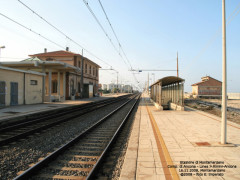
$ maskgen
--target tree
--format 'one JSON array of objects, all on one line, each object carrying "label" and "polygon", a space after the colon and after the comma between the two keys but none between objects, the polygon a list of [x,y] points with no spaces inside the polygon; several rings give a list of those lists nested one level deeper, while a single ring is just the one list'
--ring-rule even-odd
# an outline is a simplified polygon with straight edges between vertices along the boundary
[{"label": "tree", "polygon": [[104,89],[103,91],[103,95],[104,94],[110,93],[110,91],[106,89]]}]

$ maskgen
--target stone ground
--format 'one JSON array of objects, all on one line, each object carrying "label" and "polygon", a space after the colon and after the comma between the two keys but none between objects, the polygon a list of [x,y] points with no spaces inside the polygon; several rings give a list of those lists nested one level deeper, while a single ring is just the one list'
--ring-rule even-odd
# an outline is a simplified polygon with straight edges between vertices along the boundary
[{"label": "stone ground", "polygon": [[[176,170],[178,175],[175,179],[186,180],[190,180],[194,179],[199,180],[225,180],[240,179],[240,138],[239,134],[240,130],[240,125],[232,122],[228,122],[227,133],[227,141],[231,144],[223,145],[219,144],[221,133],[221,118],[205,112],[188,108],[184,111],[159,111],[149,102],[149,97],[145,94],[142,98],[135,120],[124,162],[120,180],[146,180],[159,180],[169,179],[164,163],[171,164],[169,159],[177,166]],[[147,111],[145,101],[148,102],[148,107],[152,115],[155,120],[161,136],[165,145],[161,147],[164,151],[165,160],[160,155],[160,149],[156,142],[158,138],[154,137],[153,128],[150,121],[150,116]],[[213,170],[225,171],[222,174],[218,173],[213,176],[209,171]],[[192,165],[197,167],[181,167],[183,160],[188,166]],[[212,167],[215,162],[225,166],[223,167]],[[167,150],[171,158],[168,157],[166,152]]]},{"label": "stone ground", "polygon": [[[195,109],[199,110],[216,115],[216,116],[221,117],[221,110],[222,109],[211,106],[205,105],[198,103],[198,100],[193,100],[189,101],[185,101],[185,105]],[[228,107],[239,108],[239,111],[227,111],[227,117],[228,121],[234,122],[238,124],[240,124],[240,100],[228,100]],[[203,101],[215,103],[220,105],[221,104],[221,100],[213,99],[201,99],[201,101]]]},{"label": "stone ground", "polygon": [[[236,108],[240,109],[240,100],[227,100],[227,106],[230,107]],[[219,104],[221,104],[221,100],[219,99],[204,99],[204,101],[211,102]]]}]

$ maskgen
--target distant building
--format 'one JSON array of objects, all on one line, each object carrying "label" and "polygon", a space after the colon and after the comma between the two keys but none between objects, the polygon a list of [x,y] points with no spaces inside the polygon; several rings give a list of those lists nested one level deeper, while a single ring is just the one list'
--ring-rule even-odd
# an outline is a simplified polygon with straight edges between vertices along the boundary
[{"label": "distant building", "polygon": [[113,91],[116,86],[114,83],[110,83],[112,84],[108,84],[108,89],[107,90],[111,91],[109,92],[113,92]]},{"label": "distant building", "polygon": [[192,85],[192,91],[193,97],[221,97],[222,93],[222,82],[215,79],[209,76],[207,76],[200,78],[203,80],[200,82],[196,83]]},{"label": "distant building", "polygon": [[121,90],[125,93],[132,93],[133,91],[133,90],[132,86],[128,85],[124,85],[123,88],[123,90]]},{"label": "distant building", "polygon": [[103,90],[107,90],[111,92],[114,92],[114,89],[118,89],[118,92],[129,93],[127,92],[132,93],[133,89],[132,86],[128,85],[120,84],[109,83],[111,84],[102,84],[102,88]]},{"label": "distant building", "polygon": [[232,100],[240,99],[240,93],[227,93],[228,99],[234,99]]},{"label": "distant building", "polygon": [[102,90],[107,90],[107,84],[102,84]]}]

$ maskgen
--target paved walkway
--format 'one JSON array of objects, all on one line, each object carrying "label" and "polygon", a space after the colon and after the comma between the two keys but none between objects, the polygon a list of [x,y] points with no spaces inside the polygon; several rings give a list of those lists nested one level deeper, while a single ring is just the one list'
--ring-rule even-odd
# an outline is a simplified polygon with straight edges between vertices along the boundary
[{"label": "paved walkway", "polygon": [[[149,99],[145,94],[145,98],[142,98],[136,117],[125,158],[120,178],[121,180],[130,179],[151,179],[155,180],[168,179],[201,179],[205,180],[212,179],[240,179],[240,126],[233,123],[228,123],[227,131],[228,133],[227,138],[230,145],[224,147],[219,144],[220,138],[220,134],[221,118],[203,112],[190,110],[182,111],[158,111],[154,106],[150,105]],[[145,102],[147,102],[149,111],[152,116],[148,113]],[[155,122],[156,128],[153,128]],[[172,167],[177,166],[176,169]]]}]

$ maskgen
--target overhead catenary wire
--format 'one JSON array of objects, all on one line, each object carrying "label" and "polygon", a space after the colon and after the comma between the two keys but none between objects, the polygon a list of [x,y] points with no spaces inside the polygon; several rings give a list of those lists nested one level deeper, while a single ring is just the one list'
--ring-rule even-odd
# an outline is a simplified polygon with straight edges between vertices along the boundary
[{"label": "overhead catenary wire", "polygon": [[[231,23],[233,19],[239,14],[240,11],[240,2],[231,15],[228,17],[228,19],[227,19],[227,25]],[[238,9],[239,9],[239,10]],[[238,11],[237,11],[238,10]]]},{"label": "overhead catenary wire", "polygon": [[119,46],[121,46],[121,45],[117,36],[114,30],[110,21],[104,8],[100,0],[98,0],[101,7],[103,11],[110,26],[116,39],[117,39]]},{"label": "overhead catenary wire", "polygon": [[[37,35],[38,35],[44,39],[58,46],[59,47],[64,49],[64,47],[58,44],[42,35],[31,29],[20,23],[5,15],[1,13],[0,14],[0,15],[6,18],[22,27],[28,30]],[[10,59],[23,59],[21,58],[4,57],[0,57],[2,60],[3,58]],[[116,71],[115,69],[112,70]]]},{"label": "overhead catenary wire", "polygon": [[44,18],[39,14],[27,5],[20,0],[17,1],[20,3],[33,13],[45,22],[50,26],[60,33],[61,34],[66,38],[78,46],[83,49],[88,53],[97,59],[101,61],[107,65],[113,67],[110,64],[100,58],[90,51],[88,50],[80,44],[71,38],[66,34],[62,31],[47,20]]},{"label": "overhead catenary wire", "polygon": [[116,39],[118,43],[119,47],[122,51],[125,57],[129,64],[131,69],[132,69],[132,66],[129,60],[126,55],[126,54],[123,49],[118,37],[112,25],[112,23],[111,23],[109,18],[104,8],[102,2],[101,4],[101,0],[98,0],[99,3],[101,7],[103,12],[104,12],[106,18],[109,24]]},{"label": "overhead catenary wire", "polygon": [[57,43],[44,36],[28,27],[20,23],[5,15],[1,13],[0,14],[0,15],[13,22],[16,24],[17,24],[25,29],[26,29],[37,35],[50,42],[54,44],[59,47],[64,49],[64,47]]},{"label": "overhead catenary wire", "polygon": [[69,37],[55,26],[49,22],[44,18],[32,9],[20,0],[18,0],[19,2],[33,13],[35,14],[49,25],[52,27],[57,31],[63,35],[68,39],[72,39]]},{"label": "overhead catenary wire", "polygon": [[110,66],[113,71],[118,72],[114,67],[105,61],[100,58],[90,51],[88,50],[77,42],[71,38],[66,34],[51,23],[40,15],[40,14],[35,11],[27,5],[20,0],[17,1],[20,3],[29,10],[45,22],[61,34],[68,40],[74,43],[84,50],[89,54],[96,58],[97,59],[101,61],[107,65]]},{"label": "overhead catenary wire", "polygon": [[[109,24],[109,26],[110,26],[113,33],[118,43],[119,47],[119,50],[120,48],[122,52],[130,67],[130,69],[133,69],[131,64],[127,56],[126,55],[125,51],[124,51],[117,35],[112,25],[112,23],[111,23],[109,18],[104,8],[102,2],[101,4],[101,0],[98,0],[99,3],[103,12],[104,12],[106,18]],[[132,73],[133,76],[136,82],[138,83],[138,81],[135,75],[135,74]],[[121,57],[125,63],[125,61],[124,58],[121,56]],[[87,2],[88,8],[89,6]],[[127,65],[126,62],[125,64]]]},{"label": "overhead catenary wire", "polygon": [[[217,38],[220,35],[221,31],[221,27],[219,27],[217,31],[215,33],[208,41],[206,44],[200,51],[193,59],[194,59],[191,64],[187,66],[189,66],[199,59],[203,54],[209,47]],[[229,25],[232,21],[238,14],[240,11],[240,3],[239,3],[231,14],[231,16],[230,14],[226,21],[227,22],[226,25]]]},{"label": "overhead catenary wire", "polygon": [[[123,49],[123,48],[117,35],[116,34],[116,33],[112,25],[112,23],[111,23],[109,18],[104,8],[102,2],[101,4],[101,0],[98,0],[99,3],[102,9],[102,11],[103,11],[108,22],[110,27],[111,27],[113,33],[118,43],[119,47],[128,63],[130,67],[130,69],[133,69],[131,64],[124,50]],[[133,72],[132,74],[136,82],[139,83],[139,81],[137,79],[135,74]]]},{"label": "overhead catenary wire", "polygon": [[[113,67],[113,66],[108,63],[97,56],[85,48],[80,44],[78,43],[67,35],[62,31],[55,26],[31,8],[20,0],[17,1],[20,3],[29,10],[50,26],[53,28],[65,37],[65,38],[74,43],[83,49],[88,53],[92,55],[92,56],[108,65],[108,66]],[[101,26],[104,31],[106,35],[109,39],[111,43],[115,48],[116,52],[117,51],[121,58],[122,58],[121,54],[117,50],[117,49],[114,45],[111,39],[108,35],[106,31],[104,30],[103,26]],[[92,12],[96,19],[97,20],[98,20],[94,13],[93,12],[89,6],[86,6],[89,8],[90,12]],[[64,49],[64,47],[58,44],[58,46]],[[127,64],[123,58],[125,64],[127,65]],[[113,69],[113,70],[117,72],[117,70]],[[99,21],[98,21],[100,26],[101,25]],[[49,39],[52,43],[54,41],[52,41]],[[134,77],[135,79],[137,78],[135,77]],[[30,29],[29,27],[28,29]],[[47,39],[46,37],[45,39]],[[116,33],[115,34],[116,36]],[[126,57],[126,54],[125,55]]]},{"label": "overhead catenary wire", "polygon": [[[83,1],[90,12],[100,27],[110,42],[112,46],[113,46],[115,50],[119,55],[120,57],[121,55],[119,51],[118,51],[116,47],[113,43],[112,40],[102,25],[93,11],[86,0],[83,0]],[[126,63],[125,60],[124,63]]]},{"label": "overhead catenary wire", "polygon": [[112,46],[113,46],[115,50],[118,54],[123,60],[126,65],[127,65],[126,61],[122,58],[122,56],[119,51],[118,51],[116,47],[113,43],[112,40],[102,25],[93,11],[86,0],[83,0],[84,3],[92,15],[96,21],[97,23],[100,27],[110,42]]}]

